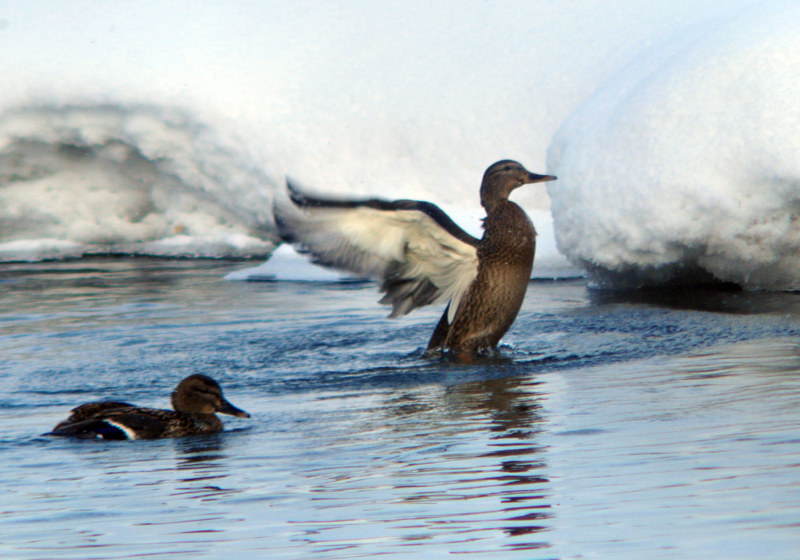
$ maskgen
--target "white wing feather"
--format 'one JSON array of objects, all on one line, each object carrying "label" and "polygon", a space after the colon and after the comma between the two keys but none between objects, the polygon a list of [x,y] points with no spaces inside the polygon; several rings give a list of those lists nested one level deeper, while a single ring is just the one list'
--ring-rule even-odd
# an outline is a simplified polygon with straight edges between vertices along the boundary
[{"label": "white wing feather", "polygon": [[[424,211],[416,210],[382,210],[365,206],[338,208],[314,206],[298,208],[287,199],[277,198],[275,216],[282,234],[311,254],[315,262],[327,266],[344,269],[357,274],[380,278],[387,295],[381,302],[393,304],[393,317],[405,314],[418,307],[432,303],[449,302],[448,321],[452,321],[461,299],[477,275],[478,263],[476,247],[455,237]],[[392,293],[400,285],[402,289]]]}]

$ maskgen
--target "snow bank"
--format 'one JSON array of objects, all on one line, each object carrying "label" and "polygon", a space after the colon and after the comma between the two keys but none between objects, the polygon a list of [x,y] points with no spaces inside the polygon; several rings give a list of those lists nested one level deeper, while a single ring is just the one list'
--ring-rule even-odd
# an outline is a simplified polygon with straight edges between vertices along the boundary
[{"label": "snow bank", "polygon": [[549,186],[558,248],[575,264],[584,268],[602,285],[639,285],[674,280],[688,282],[711,280],[732,282],[751,289],[800,289],[800,103],[800,6],[792,2],[763,2],[731,17],[713,19],[680,34],[637,59],[593,95],[558,131],[548,152],[548,172],[558,174],[559,181]]}]

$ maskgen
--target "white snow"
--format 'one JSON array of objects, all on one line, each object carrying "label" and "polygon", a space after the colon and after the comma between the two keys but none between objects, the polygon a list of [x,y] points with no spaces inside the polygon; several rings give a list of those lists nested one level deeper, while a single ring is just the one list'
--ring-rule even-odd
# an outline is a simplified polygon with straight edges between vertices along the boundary
[{"label": "white snow", "polygon": [[574,263],[588,269],[597,283],[611,285],[711,279],[732,282],[751,289],[800,289],[800,3],[780,1],[760,3],[752,8],[688,29],[638,58],[599,89],[559,130],[549,150],[548,170],[559,175],[558,184],[550,188],[558,247]]},{"label": "white snow", "polygon": [[[36,107],[7,110],[0,119],[0,260],[31,260],[109,253],[120,253],[171,256],[234,256],[267,255],[274,248],[270,209],[274,184],[264,172],[238,155],[233,142],[224,143],[218,133],[198,124],[182,113],[135,105],[125,107],[98,105],[94,106]],[[29,254],[22,254],[16,245],[1,242],[28,241]],[[63,240],[66,244],[53,244],[50,239]]]},{"label": "white snow", "polygon": [[225,278],[229,280],[269,281],[303,281],[334,282],[345,281],[352,278],[350,275],[323,267],[311,264],[307,256],[299,254],[289,245],[280,245],[270,256],[269,260],[259,266],[247,268],[230,273]]},{"label": "white snow", "polygon": [[427,199],[449,211],[465,229],[479,234],[478,186],[484,169],[499,158],[517,159],[533,172],[558,174],[556,183],[517,190],[513,196],[531,215],[540,234],[534,275],[547,277],[577,274],[559,250],[602,282],[647,282],[697,270],[752,287],[794,287],[796,179],[797,13],[791,2],[740,0],[649,0],[533,2],[522,0],[379,3],[366,0],[332,3],[311,1],[212,1],[31,0],[0,5],[0,260],[29,260],[109,253],[179,256],[268,256],[276,241],[271,218],[272,197],[287,173],[317,191],[340,195]]}]

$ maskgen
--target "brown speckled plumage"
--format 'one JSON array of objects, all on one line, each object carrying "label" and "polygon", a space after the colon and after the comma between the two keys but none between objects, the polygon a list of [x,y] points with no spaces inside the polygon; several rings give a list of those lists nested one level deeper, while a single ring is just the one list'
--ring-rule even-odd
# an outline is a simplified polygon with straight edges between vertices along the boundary
[{"label": "brown speckled plumage", "polygon": [[485,173],[481,189],[481,201],[488,214],[484,221],[484,235],[477,244],[478,262],[478,274],[460,303],[452,324],[448,324],[446,311],[438,325],[428,345],[429,350],[441,348],[468,354],[495,347],[514,322],[524,299],[534,260],[536,231],[527,214],[516,204],[508,199],[510,192],[522,184],[552,180],[556,177],[532,175],[516,162],[505,160],[492,165]]},{"label": "brown speckled plumage", "polygon": [[418,307],[442,301],[450,302],[428,343],[428,350],[449,350],[461,354],[472,354],[495,347],[513,323],[520,309],[530,277],[534,257],[536,232],[529,218],[519,206],[508,200],[510,193],[520,185],[555,180],[554,176],[532,174],[516,161],[502,160],[489,167],[484,174],[479,198],[486,212],[483,238],[477,239],[458,227],[440,208],[429,202],[408,200],[388,201],[380,199],[340,200],[310,197],[288,183],[289,197],[295,206],[276,204],[275,219],[283,239],[310,253],[316,263],[379,278],[384,296],[381,302],[393,306],[391,317],[401,316]]},{"label": "brown speckled plumage", "polygon": [[204,375],[196,374],[183,379],[171,396],[173,410],[168,410],[138,407],[124,402],[109,401],[84,404],[72,410],[69,417],[57,425],[48,435],[103,439],[151,439],[179,437],[220,432],[224,425],[214,413],[220,413],[249,418],[249,414],[235,407],[223,397],[221,387],[212,379]]}]

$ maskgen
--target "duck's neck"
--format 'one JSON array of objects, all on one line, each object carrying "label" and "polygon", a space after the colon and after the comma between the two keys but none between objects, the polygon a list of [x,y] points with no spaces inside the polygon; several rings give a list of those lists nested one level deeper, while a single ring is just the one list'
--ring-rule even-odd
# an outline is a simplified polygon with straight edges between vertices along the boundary
[{"label": "duck's neck", "polygon": [[214,432],[221,431],[223,427],[223,423],[215,414],[207,413],[187,413],[194,421],[197,426],[203,428],[203,431]]},{"label": "duck's neck", "polygon": [[481,204],[485,210],[488,217],[498,206],[499,206],[504,202],[508,201],[507,197],[494,196],[490,196],[484,197],[482,192]]},{"label": "duck's neck", "polygon": [[480,199],[481,203],[488,215],[500,204],[508,200],[511,192],[514,188],[513,185],[485,179],[481,186],[480,193]]}]

